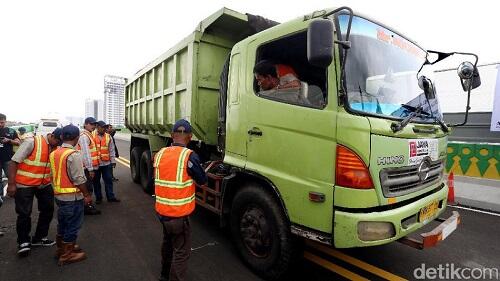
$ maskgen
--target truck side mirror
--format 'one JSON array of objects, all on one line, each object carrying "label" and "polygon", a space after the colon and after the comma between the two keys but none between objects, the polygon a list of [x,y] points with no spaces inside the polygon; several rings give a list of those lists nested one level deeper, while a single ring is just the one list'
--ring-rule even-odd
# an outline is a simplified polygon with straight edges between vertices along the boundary
[{"label": "truck side mirror", "polygon": [[418,84],[421,89],[424,90],[424,93],[427,99],[435,99],[436,97],[435,89],[433,84],[432,81],[425,76],[420,76],[418,79]]},{"label": "truck side mirror", "polygon": [[331,20],[323,19],[319,19],[312,21],[309,25],[307,33],[307,55],[309,63],[312,65],[325,68],[329,66],[333,60],[333,47],[334,39],[333,41],[334,31],[333,23]]},{"label": "truck side mirror", "polygon": [[460,77],[463,90],[466,92],[469,91],[469,86],[472,90],[480,86],[481,84],[480,76],[478,70],[478,68],[471,63],[469,62],[464,62],[459,65],[459,66],[457,70],[458,76]]}]

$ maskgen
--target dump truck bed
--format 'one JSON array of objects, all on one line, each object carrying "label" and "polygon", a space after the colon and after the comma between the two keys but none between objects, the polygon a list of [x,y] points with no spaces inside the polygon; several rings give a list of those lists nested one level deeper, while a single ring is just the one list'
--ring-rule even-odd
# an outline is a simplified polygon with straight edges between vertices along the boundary
[{"label": "dump truck bed", "polygon": [[184,118],[190,121],[193,127],[194,138],[214,146],[217,142],[218,97],[219,79],[224,64],[234,44],[253,33],[248,21],[250,16],[223,8],[201,22],[193,33],[155,60],[139,71],[134,77],[130,79],[125,91],[126,111],[126,125],[132,132],[168,136],[173,125],[177,119]]}]

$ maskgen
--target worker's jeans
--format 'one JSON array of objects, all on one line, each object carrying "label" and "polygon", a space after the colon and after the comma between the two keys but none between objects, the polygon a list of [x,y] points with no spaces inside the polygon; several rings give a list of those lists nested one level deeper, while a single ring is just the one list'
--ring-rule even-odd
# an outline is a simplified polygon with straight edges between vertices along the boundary
[{"label": "worker's jeans", "polygon": [[18,216],[16,226],[18,236],[17,241],[20,244],[30,242],[31,222],[31,216],[34,197],[37,197],[39,214],[34,240],[41,239],[47,237],[50,223],[53,217],[54,205],[54,198],[52,186],[50,185],[40,189],[36,187],[22,188],[17,188],[15,195],[15,209]]},{"label": "worker's jeans", "polygon": [[83,199],[78,200],[74,201],[64,201],[56,199],[56,203],[58,207],[57,220],[58,218],[57,232],[59,236],[62,236],[64,243],[70,243],[75,242],[77,238],[78,232],[82,225],[84,216],[84,203]]},{"label": "worker's jeans", "polygon": [[111,164],[104,166],[100,166],[98,170],[95,170],[95,174],[93,182],[94,192],[97,201],[102,201],[101,182],[101,175],[105,185],[105,191],[107,199],[107,200],[111,200],[116,198],[113,192],[112,169],[112,165]]},{"label": "worker's jeans", "polygon": [[163,241],[161,250],[162,256],[162,269],[161,276],[170,281],[186,280],[186,276],[187,268],[191,250],[191,229],[188,217],[180,218],[172,218],[168,220],[164,218],[160,217],[160,222],[162,223],[163,231]]}]

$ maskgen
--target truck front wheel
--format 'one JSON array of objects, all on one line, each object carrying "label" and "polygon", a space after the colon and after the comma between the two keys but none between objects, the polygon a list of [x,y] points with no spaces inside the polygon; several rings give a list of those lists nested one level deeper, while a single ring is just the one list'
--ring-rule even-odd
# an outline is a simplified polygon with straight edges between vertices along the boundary
[{"label": "truck front wheel", "polygon": [[279,279],[287,271],[292,260],[293,246],[292,237],[286,217],[282,209],[270,193],[257,185],[253,184],[243,187],[235,196],[232,205],[230,223],[232,237],[239,253],[245,262],[256,272],[267,279],[272,280]]}]

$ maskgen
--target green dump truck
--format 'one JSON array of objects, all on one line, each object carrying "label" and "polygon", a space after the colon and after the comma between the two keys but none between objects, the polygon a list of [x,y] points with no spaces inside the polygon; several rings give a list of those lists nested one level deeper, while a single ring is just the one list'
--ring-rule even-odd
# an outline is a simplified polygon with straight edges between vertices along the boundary
[{"label": "green dump truck", "polygon": [[[202,158],[209,177],[207,186],[197,186],[196,199],[198,206],[216,213],[222,226],[228,225],[242,259],[253,269],[269,279],[278,278],[287,270],[296,252],[296,238],[303,237],[339,248],[364,247],[399,241],[418,248],[433,246],[456,229],[461,219],[456,211],[432,231],[421,235],[421,240],[406,237],[430,222],[437,220],[446,208],[448,188],[443,177],[446,156],[447,136],[452,125],[444,124],[432,79],[422,74],[423,70],[456,53],[426,51],[403,35],[346,7],[315,12],[282,24],[256,16],[240,13],[224,8],[202,21],[193,33],[137,73],[126,85],[126,126],[132,131],[130,168],[133,180],[150,193],[153,187],[152,158],[155,152],[171,143],[170,132],[175,121],[183,117],[192,123],[194,139],[190,146]],[[289,66],[299,83],[293,87],[262,88],[254,73],[254,66],[261,61]],[[466,95],[481,83],[477,70],[477,56],[463,53],[476,63],[464,62],[459,67],[457,81],[461,82]]]}]

